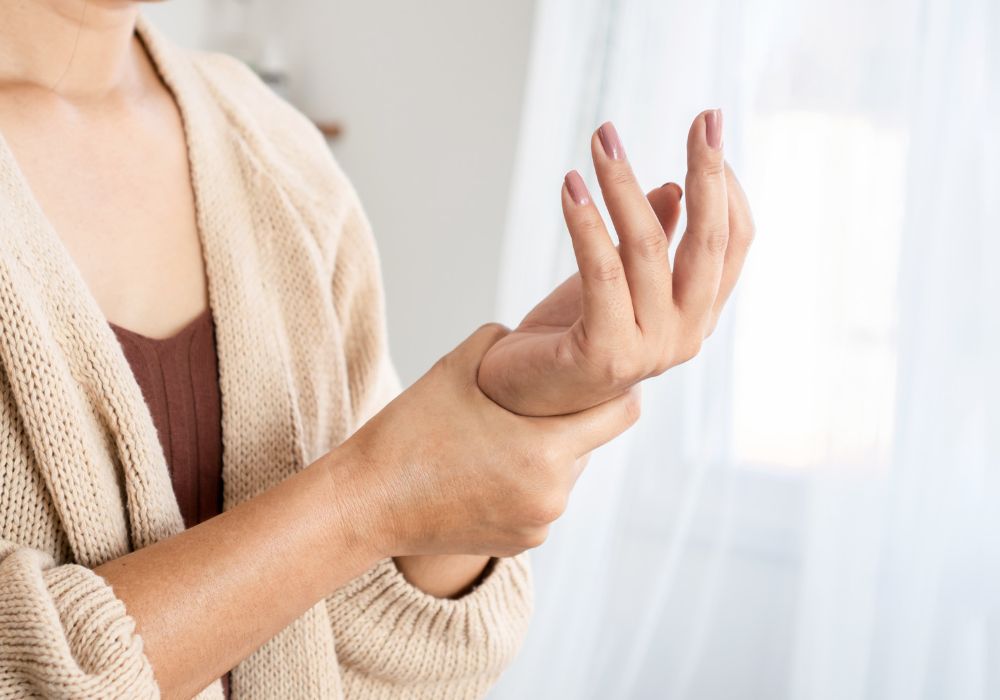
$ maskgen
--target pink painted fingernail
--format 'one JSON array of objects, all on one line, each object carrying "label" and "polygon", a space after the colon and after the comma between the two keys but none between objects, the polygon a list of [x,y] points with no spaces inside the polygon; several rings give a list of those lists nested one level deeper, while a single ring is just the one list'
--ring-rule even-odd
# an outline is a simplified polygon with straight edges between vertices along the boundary
[{"label": "pink painted fingernail", "polygon": [[615,160],[620,160],[625,158],[624,150],[618,134],[613,124],[609,121],[601,125],[598,130],[599,137],[607,156]]},{"label": "pink painted fingernail", "polygon": [[578,205],[583,205],[590,202],[589,193],[582,178],[576,170],[572,170],[565,175],[565,185],[573,201]]},{"label": "pink painted fingernail", "polygon": [[721,109],[714,109],[707,112],[705,116],[706,134],[706,139],[708,146],[714,150],[719,150],[722,145],[722,139],[723,119]]}]

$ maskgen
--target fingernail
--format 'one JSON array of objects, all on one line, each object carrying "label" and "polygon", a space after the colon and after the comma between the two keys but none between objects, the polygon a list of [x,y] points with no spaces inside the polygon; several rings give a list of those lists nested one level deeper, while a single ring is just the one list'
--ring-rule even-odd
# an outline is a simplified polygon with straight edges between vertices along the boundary
[{"label": "fingernail", "polygon": [[577,171],[573,170],[566,174],[565,179],[565,185],[573,201],[578,205],[583,205],[589,203],[589,193],[582,178]]},{"label": "fingernail", "polygon": [[706,134],[706,139],[709,147],[715,150],[719,150],[722,145],[722,135],[723,119],[721,110],[714,109],[707,112],[705,116]]},{"label": "fingernail", "polygon": [[670,188],[674,190],[679,201],[683,196],[683,191],[681,187],[677,184],[673,182],[668,182],[660,187],[666,188]]},{"label": "fingernail", "polygon": [[620,160],[624,158],[624,150],[617,132],[613,124],[609,121],[601,125],[598,130],[599,137],[607,156],[615,160]]}]

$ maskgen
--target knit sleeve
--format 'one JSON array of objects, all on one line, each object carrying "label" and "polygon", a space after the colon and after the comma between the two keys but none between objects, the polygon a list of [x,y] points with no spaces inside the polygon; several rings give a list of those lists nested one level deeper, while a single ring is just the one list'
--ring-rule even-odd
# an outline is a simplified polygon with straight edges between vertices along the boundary
[{"label": "knit sleeve", "polygon": [[[473,698],[483,696],[520,649],[532,609],[532,583],[527,554],[514,557],[497,559],[489,572],[473,590],[457,600],[436,598],[413,586],[402,575],[392,559],[386,559],[330,597],[327,602],[347,697],[416,698]],[[400,387],[387,347],[380,266],[370,227],[359,204],[355,203],[340,232],[334,276],[334,294],[343,326],[345,354],[355,429],[396,396]]]},{"label": "knit sleeve", "polygon": [[479,586],[459,599],[439,599],[423,592],[406,581],[391,559],[387,559],[336,592],[327,602],[333,628],[347,697],[418,698],[478,698],[484,696],[520,649],[531,612],[531,576],[526,553],[515,557],[498,559],[494,568]]},{"label": "knit sleeve", "polygon": [[[327,607],[334,631],[337,654],[348,697],[413,698],[468,698],[481,696],[515,655],[525,633],[531,609],[531,582],[527,556],[499,560],[475,590],[458,600],[437,599],[407,583],[389,558],[328,598]],[[315,234],[317,248],[332,278],[332,297],[340,329],[343,366],[346,370],[350,429],[357,429],[400,391],[388,350],[380,263],[371,227],[351,183],[332,156],[319,132],[309,120],[278,98],[239,61],[217,54],[196,54],[196,64],[238,130],[265,164],[270,178],[282,184],[307,228]]]},{"label": "knit sleeve", "polygon": [[0,697],[95,698],[157,698],[159,694],[152,670],[143,652],[142,642],[123,604],[105,581],[91,570],[79,565],[56,566],[49,555],[0,539]]}]

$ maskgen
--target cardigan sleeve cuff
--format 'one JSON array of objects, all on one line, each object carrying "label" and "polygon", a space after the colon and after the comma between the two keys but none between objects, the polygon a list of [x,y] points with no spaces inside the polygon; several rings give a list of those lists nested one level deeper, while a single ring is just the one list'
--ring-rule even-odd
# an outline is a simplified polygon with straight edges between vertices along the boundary
[{"label": "cardigan sleeve cuff", "polygon": [[0,562],[0,625],[0,696],[15,695],[87,698],[154,698],[159,696],[157,685],[132,619],[107,583],[90,569],[76,565],[51,566],[51,559],[39,552],[25,548],[11,553]]},{"label": "cardigan sleeve cuff", "polygon": [[492,569],[474,589],[457,599],[436,598],[415,587],[404,578],[392,559],[386,559],[336,592],[327,602],[341,666],[350,674],[361,674],[367,682],[390,686],[432,687],[438,684],[463,684],[471,688],[488,688],[513,659],[522,644],[532,610],[532,581],[527,552],[514,557],[497,559]]}]

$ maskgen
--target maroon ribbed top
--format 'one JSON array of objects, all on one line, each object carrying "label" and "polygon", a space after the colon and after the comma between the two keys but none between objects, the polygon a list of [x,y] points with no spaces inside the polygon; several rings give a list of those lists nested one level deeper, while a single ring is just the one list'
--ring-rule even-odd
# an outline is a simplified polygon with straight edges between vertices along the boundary
[{"label": "maroon ribbed top", "polygon": [[[168,466],[173,487],[186,527],[191,527],[220,513],[222,509],[222,459],[221,404],[213,318],[208,309],[175,334],[166,339],[154,339],[118,326],[111,324],[149,408]],[[222,679],[226,697],[230,697],[228,673]]]}]

